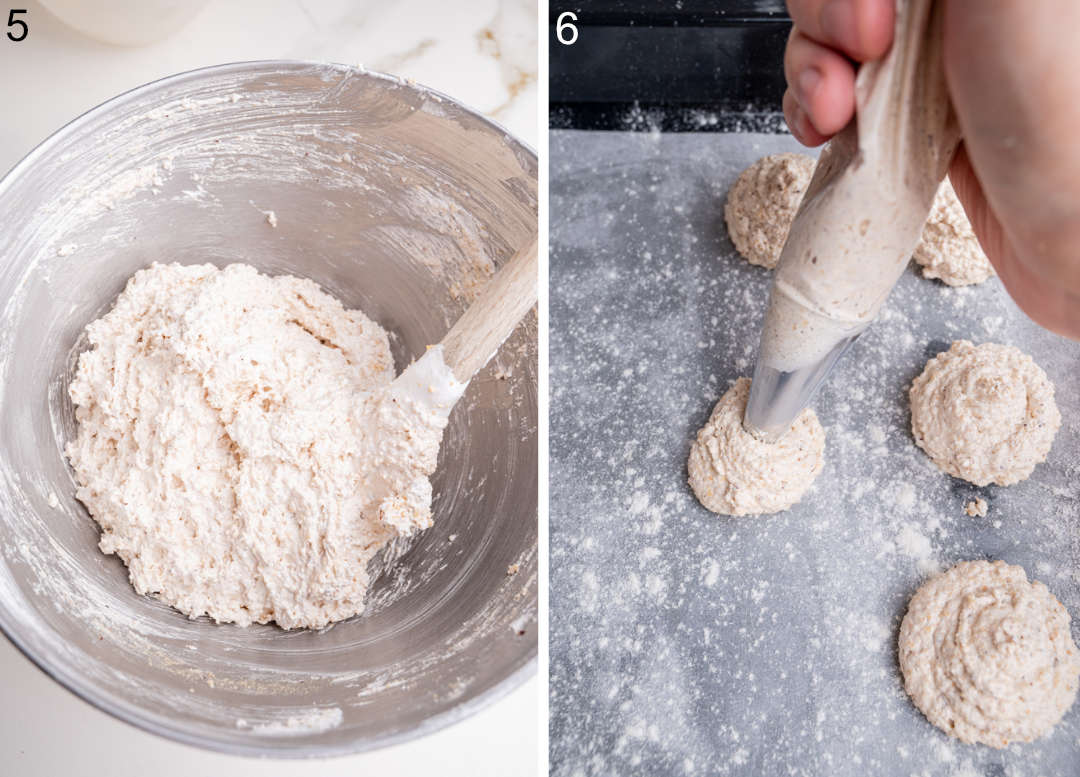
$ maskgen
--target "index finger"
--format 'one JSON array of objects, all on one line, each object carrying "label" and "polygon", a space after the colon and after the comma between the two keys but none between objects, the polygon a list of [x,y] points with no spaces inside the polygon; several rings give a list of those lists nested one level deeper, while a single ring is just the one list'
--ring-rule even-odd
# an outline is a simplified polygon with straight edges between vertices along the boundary
[{"label": "index finger", "polygon": [[822,44],[836,49],[857,62],[863,62],[882,58],[891,45],[894,31],[895,9],[895,0],[788,0],[788,9],[796,27],[806,36]]}]

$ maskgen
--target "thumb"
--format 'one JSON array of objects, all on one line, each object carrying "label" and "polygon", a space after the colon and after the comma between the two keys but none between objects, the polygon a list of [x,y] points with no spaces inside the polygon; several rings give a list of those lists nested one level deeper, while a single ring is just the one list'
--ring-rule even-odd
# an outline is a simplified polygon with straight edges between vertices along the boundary
[{"label": "thumb", "polygon": [[979,242],[1006,289],[1015,302],[1033,321],[1047,329],[1074,339],[1080,339],[1080,299],[1058,284],[1049,283],[1025,264],[1016,252],[991,208],[968,156],[965,146],[961,143],[950,166],[949,177]]}]

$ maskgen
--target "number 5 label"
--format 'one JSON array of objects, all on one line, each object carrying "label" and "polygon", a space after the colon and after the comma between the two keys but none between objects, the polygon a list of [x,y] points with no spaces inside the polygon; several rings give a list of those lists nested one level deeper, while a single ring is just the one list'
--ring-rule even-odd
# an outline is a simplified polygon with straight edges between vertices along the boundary
[{"label": "number 5 label", "polygon": [[[16,18],[16,14],[26,14],[28,9],[11,9],[9,13],[7,24],[9,30],[6,34],[8,39],[13,42],[20,42],[26,39],[29,33],[28,25],[25,20]],[[14,30],[18,30],[17,34]]]}]

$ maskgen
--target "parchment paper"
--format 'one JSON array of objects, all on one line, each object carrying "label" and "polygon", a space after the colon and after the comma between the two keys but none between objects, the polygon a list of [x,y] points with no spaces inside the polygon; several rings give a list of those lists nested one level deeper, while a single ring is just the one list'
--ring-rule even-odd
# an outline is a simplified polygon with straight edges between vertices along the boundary
[{"label": "parchment paper", "polygon": [[[719,397],[739,375],[749,375],[768,288],[769,272],[740,260],[727,236],[721,211],[727,190],[742,169],[764,153],[801,149],[789,135],[556,131],[551,134],[550,412],[551,762],[554,775],[956,775],[1074,775],[1080,773],[1080,702],[1045,740],[1000,751],[957,743],[929,724],[904,694],[896,656],[896,636],[908,599],[928,574],[964,559],[1005,559],[1047,584],[1073,615],[1073,638],[1080,639],[1080,416],[1080,344],[1046,333],[1024,317],[996,279],[968,289],[952,289],[908,269],[878,320],[854,346],[814,404],[827,433],[826,468],[800,505],[772,517],[721,518],[700,507],[685,482],[689,443]],[[1047,462],[1018,486],[978,488],[940,473],[911,439],[907,389],[928,359],[959,338],[1013,344],[1030,353],[1055,383],[1063,424]],[[978,495],[990,504],[987,518],[968,517],[963,506]]]}]

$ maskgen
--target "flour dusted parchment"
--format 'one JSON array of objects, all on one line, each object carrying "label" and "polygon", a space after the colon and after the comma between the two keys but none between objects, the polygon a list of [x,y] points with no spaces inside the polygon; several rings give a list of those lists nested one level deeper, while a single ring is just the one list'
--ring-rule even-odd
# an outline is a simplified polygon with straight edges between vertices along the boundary
[{"label": "flour dusted parchment", "polygon": [[1028,356],[1015,347],[990,343],[975,346],[969,340],[954,341],[948,350],[932,358],[913,383],[910,391],[912,431],[916,442],[944,472],[981,486],[991,483],[1010,485],[1027,478],[1038,464],[1046,459],[1061,423],[1061,417],[1054,399],[1054,389],[1044,371]]},{"label": "flour dusted parchment", "polygon": [[205,614],[222,623],[276,622],[283,628],[320,627],[363,611],[370,559],[391,539],[430,526],[431,474],[449,409],[433,411],[410,381],[395,381],[386,332],[358,310],[348,310],[312,282],[288,276],[270,278],[245,265],[155,265],[134,275],[110,312],[86,327],[91,349],[81,354],[69,394],[77,407],[78,434],[66,449],[78,482],[77,495],[102,528],[101,551],[122,557],[137,592],[154,595],[193,618]]},{"label": "flour dusted parchment", "polygon": [[[687,455],[695,434],[734,379],[750,370],[771,276],[713,239],[717,206],[741,170],[766,153],[800,150],[790,135],[746,133],[557,131],[551,132],[551,209],[580,216],[551,223],[551,775],[559,777],[588,773],[733,777],[800,774],[804,777],[1046,777],[1075,774],[1080,757],[1080,699],[1043,740],[1002,750],[963,744],[930,725],[903,691],[895,639],[909,599],[927,576],[967,558],[1006,558],[1046,584],[1073,616],[1073,636],[1080,645],[1080,483],[1072,466],[1080,446],[1080,387],[1065,377],[1080,360],[1080,343],[1063,340],[1030,322],[996,281],[958,289],[925,280],[912,264],[879,315],[824,386],[814,407],[827,433],[826,465],[799,504],[772,517],[712,520],[686,484]],[[1049,458],[1021,487],[980,489],[958,480],[949,482],[911,440],[907,389],[930,355],[927,344],[964,338],[1013,344],[1050,374],[1063,421]],[[987,519],[968,518],[963,506],[978,495],[989,503]],[[683,115],[674,110],[656,115],[667,123]]]},{"label": "flour dusted parchment", "polygon": [[742,172],[729,192],[725,204],[724,213],[729,235],[739,253],[751,263],[771,269],[776,266],[796,212],[814,172],[815,159],[804,154],[786,152],[764,156]]},{"label": "flour dusted parchment", "polygon": [[702,505],[713,512],[730,515],[769,514],[785,510],[797,502],[810,487],[823,466],[825,433],[813,411],[809,409],[803,411],[787,433],[774,443],[761,442],[743,428],[742,421],[752,381],[745,377],[739,379],[717,402],[708,421],[698,433],[688,459],[689,484]]},{"label": "flour dusted parchment", "polygon": [[936,195],[931,211],[923,228],[920,241],[913,254],[913,258],[922,268],[922,275],[927,278],[937,278],[951,286],[961,286],[981,283],[996,274],[978,241],[971,225],[950,181],[947,177],[942,183]]},{"label": "flour dusted parchment", "polygon": [[1002,562],[974,561],[961,563],[924,584],[911,599],[899,634],[899,658],[907,693],[932,724],[962,741],[1002,748],[1013,742],[1030,742],[1048,733],[1062,718],[1075,699],[1080,673],[1080,654],[1070,634],[1070,614],[1041,582],[1029,582],[1023,568]]}]

